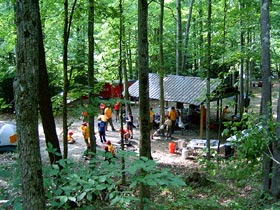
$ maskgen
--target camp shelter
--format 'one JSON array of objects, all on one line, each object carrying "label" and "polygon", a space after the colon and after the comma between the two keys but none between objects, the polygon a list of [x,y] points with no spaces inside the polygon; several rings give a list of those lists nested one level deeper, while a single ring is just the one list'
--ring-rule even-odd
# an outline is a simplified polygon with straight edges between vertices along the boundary
[{"label": "camp shelter", "polygon": [[[206,79],[202,79],[199,77],[182,76],[174,75],[169,75],[164,77],[163,81],[164,91],[164,95],[165,101],[176,102],[186,103],[187,104],[200,105],[204,103],[206,99]],[[153,73],[149,73],[149,98],[159,100],[160,98],[159,75]],[[130,96],[135,97],[139,97],[139,80],[138,80],[129,87],[129,92]],[[210,79],[210,93],[216,90],[221,83],[220,79]]]},{"label": "camp shelter", "polygon": [[[172,75],[168,75],[163,78],[164,93],[164,97],[165,101],[174,102],[178,102],[188,104],[192,104],[198,106],[203,106],[206,100],[207,88],[207,83],[206,79],[203,79],[199,77],[186,76]],[[223,95],[219,89],[223,85],[220,79],[210,79],[210,92],[212,101],[217,101],[220,99],[238,94],[237,90],[233,88],[223,88]],[[149,98],[151,99],[160,100],[160,88],[159,84],[160,75],[153,73],[149,73]],[[138,80],[129,87],[129,92],[130,96],[135,97],[139,97],[139,80]]]}]

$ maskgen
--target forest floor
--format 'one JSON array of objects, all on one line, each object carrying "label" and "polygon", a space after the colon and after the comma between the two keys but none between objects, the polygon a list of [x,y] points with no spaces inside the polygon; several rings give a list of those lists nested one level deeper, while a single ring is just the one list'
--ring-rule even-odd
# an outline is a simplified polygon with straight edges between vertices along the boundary
[{"label": "forest floor", "polygon": [[[176,130],[171,140],[163,137],[155,137],[151,142],[151,151],[153,159],[158,163],[160,167],[169,167],[174,174],[190,174],[187,172],[195,172],[200,167],[195,158],[183,158],[179,149],[173,154],[170,153],[169,148],[169,144],[172,140],[177,143],[181,140],[188,142],[192,139],[200,139],[200,130],[198,124],[190,124],[190,127],[182,133],[182,130]],[[86,147],[80,128],[82,121],[82,119],[72,117],[67,120],[71,125],[68,130],[73,131],[76,142],[77,143],[68,145],[68,158],[80,162],[85,162],[83,155],[83,153]],[[261,86],[252,88],[253,93],[250,96],[251,99],[248,113],[259,113],[261,94]],[[120,128],[120,122],[114,122],[114,124],[116,131],[113,131],[109,125],[106,135],[107,140],[110,140],[115,146],[117,149],[119,146],[118,141],[120,141],[120,136],[118,131]],[[41,156],[43,163],[48,164],[49,162],[48,154],[46,148],[45,139],[42,124],[39,122],[39,131]],[[11,165],[16,161],[17,157],[16,153],[0,153],[0,168],[7,168],[3,166]],[[133,139],[131,140],[133,147],[128,147],[132,150],[138,152],[140,135],[139,128],[135,128],[134,131]],[[56,117],[56,127],[58,136],[60,141],[61,151],[63,151],[62,134],[62,121],[60,117]],[[272,89],[273,93],[272,94],[273,110],[276,117],[276,111],[279,85],[275,84]],[[0,115],[0,123],[15,122],[15,114],[6,114],[4,115]],[[215,128],[210,130],[210,139],[219,139],[218,129]],[[9,183],[2,180],[0,175],[0,189],[8,189]],[[98,135],[96,135],[97,141],[97,149],[104,150],[105,145],[101,143]],[[135,120],[139,116],[138,111],[138,106],[134,105],[132,109]],[[222,103],[225,105],[232,103],[232,99],[225,99]],[[151,101],[150,105],[156,109],[158,105],[156,101]],[[220,150],[220,156],[224,157],[224,150]],[[248,193],[244,191],[240,194],[248,196]],[[213,111],[213,120],[215,117],[215,111]],[[232,106],[230,111],[234,112]],[[95,125],[98,122],[95,119]],[[204,139],[205,137],[205,129],[204,131]],[[225,139],[221,139],[222,143]],[[97,124],[96,126],[95,130],[97,130]],[[169,104],[171,107],[173,104]]]},{"label": "forest floor", "polygon": [[[177,142],[181,140],[187,142],[193,139],[200,139],[200,130],[198,124],[190,124],[189,128],[183,132],[180,130],[176,130],[171,139],[167,139],[164,137],[155,137],[151,142],[151,151],[153,159],[157,162],[162,164],[183,166],[190,167],[196,167],[195,161],[191,158],[184,159],[178,149],[175,154],[171,154],[169,150],[169,143],[172,141]],[[71,125],[68,131],[73,131],[74,135],[73,136],[77,143],[68,145],[68,157],[75,160],[84,160],[83,156],[83,152],[86,148],[80,128],[82,121],[81,119],[72,117],[67,120]],[[258,113],[259,111],[261,94],[261,87],[253,87],[250,104],[249,113]],[[117,148],[121,146],[116,142],[120,142],[120,136],[119,132],[120,126],[120,122],[113,122],[113,123],[117,131],[113,131],[109,125],[106,135],[106,139],[111,141],[115,146]],[[39,131],[41,154],[43,162],[48,160],[48,155],[46,148],[42,124],[39,122]],[[134,128],[133,132],[134,134],[131,142],[133,146],[128,148],[137,152],[139,149],[139,139],[140,137],[139,128]],[[63,151],[62,134],[62,119],[57,116],[56,121],[57,134],[60,140],[61,151]],[[7,115],[0,115],[0,122],[15,122],[15,115],[11,114]],[[273,85],[273,106],[276,110],[278,91],[278,85]],[[219,135],[217,127],[210,130],[210,139],[219,139]],[[137,105],[132,105],[132,111],[135,120],[139,115]],[[101,143],[98,135],[96,135],[97,141],[97,149],[104,149],[105,145]],[[159,104],[155,101],[151,101],[150,104],[155,110]],[[3,154],[0,154],[0,163],[2,162]],[[205,130],[204,128],[203,135],[205,139]],[[226,106],[227,99],[223,102]],[[221,150],[221,156],[223,156],[223,150]],[[175,104],[169,104],[169,106],[173,106]],[[97,123],[97,119],[95,119],[95,125]],[[95,130],[97,132],[97,124]]]}]

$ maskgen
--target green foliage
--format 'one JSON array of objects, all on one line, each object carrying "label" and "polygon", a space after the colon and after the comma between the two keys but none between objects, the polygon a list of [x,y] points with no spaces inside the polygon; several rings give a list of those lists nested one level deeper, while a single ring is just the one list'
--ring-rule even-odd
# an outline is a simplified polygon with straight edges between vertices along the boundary
[{"label": "green foliage", "polygon": [[246,159],[250,163],[254,164],[259,162],[259,160],[268,147],[270,143],[277,139],[276,136],[276,129],[278,125],[274,120],[268,121],[257,116],[253,114],[249,115],[245,113],[242,118],[241,122],[236,122],[232,124],[226,124],[227,128],[224,130],[223,135],[225,136],[232,135],[231,140],[232,138],[231,145],[237,150],[238,156],[241,160]]},{"label": "green foliage", "polygon": [[21,189],[20,186],[20,175],[19,166],[18,162],[14,161],[17,157],[17,153],[3,153],[5,154],[1,154],[2,160],[1,158],[0,169],[0,200],[7,200],[9,201],[3,205],[8,209],[12,206],[13,206],[15,210],[20,210],[21,206],[22,200],[20,196],[18,196]]},{"label": "green foliage", "polygon": [[[96,158],[91,160],[89,164],[86,163],[82,164],[67,160],[60,160],[59,164],[64,168],[61,171],[57,165],[53,165],[52,168],[44,168],[46,192],[52,209],[62,208],[67,209],[71,209],[74,205],[80,208],[84,208],[90,205],[95,205],[95,203],[106,202],[111,206],[124,208],[138,202],[138,198],[134,196],[135,191],[137,190],[140,183],[150,186],[160,186],[165,188],[174,187],[183,187],[185,184],[180,178],[173,175],[167,170],[163,170],[159,169],[154,161],[143,158],[139,159],[134,152],[118,152],[118,158],[124,157],[127,164],[126,168],[122,170],[118,159],[108,157],[112,160],[111,165],[108,161],[104,161],[104,154],[98,151]],[[123,186],[120,181],[124,172],[127,177],[127,185]],[[147,173],[138,173],[143,170]]]}]

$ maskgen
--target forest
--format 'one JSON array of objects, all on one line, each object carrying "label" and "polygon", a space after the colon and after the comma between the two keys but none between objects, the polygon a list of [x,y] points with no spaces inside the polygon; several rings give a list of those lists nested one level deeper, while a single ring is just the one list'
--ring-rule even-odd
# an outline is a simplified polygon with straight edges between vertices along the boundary
[{"label": "forest", "polygon": [[[16,120],[18,142],[16,153],[0,154],[0,208],[9,209],[170,209],[280,209],[280,144],[278,140],[280,115],[279,91],[272,92],[272,86],[278,87],[280,46],[278,42],[279,2],[266,0],[259,1],[251,0],[150,0],[132,1],[128,0],[80,1],[76,0],[14,1],[2,0],[0,4],[0,48],[0,100],[1,122],[8,114]],[[177,165],[159,164],[154,160],[151,147],[150,122],[149,73],[159,74],[160,110],[160,125],[164,124],[164,108],[165,104],[163,82],[164,77],[168,75],[199,77],[206,80],[204,105],[206,109],[205,138],[207,142],[206,155],[196,158],[197,169]],[[122,98],[105,100],[112,105],[121,100],[120,112],[130,113],[132,109],[128,88],[129,81],[139,80],[138,112],[139,116],[139,153],[125,151],[125,138],[121,133],[121,149],[118,153],[118,158],[114,158],[111,153],[105,154],[98,147],[95,135],[95,127],[101,101],[99,93],[103,90],[104,84],[117,84],[123,94]],[[240,116],[239,122],[219,124],[224,127],[223,135],[230,136],[235,135],[239,139],[232,145],[236,150],[233,157],[225,159],[210,150],[210,117],[211,101],[222,96],[228,87],[232,87],[239,92],[234,101],[235,113]],[[83,111],[87,112],[90,142],[88,146],[90,160],[86,162],[74,161],[70,159],[68,137],[73,117],[78,118]],[[248,109],[255,105],[249,104],[250,98],[254,97],[253,88],[257,85],[261,86],[258,91],[261,96],[258,112],[248,114]],[[40,152],[39,121],[42,125],[49,161],[42,160]],[[212,79],[218,79],[224,84],[215,96],[210,93],[210,84]],[[62,121],[62,136],[56,132],[56,118]],[[222,99],[215,108],[220,116],[223,106]],[[74,108],[68,102],[74,100],[78,101]],[[120,126],[123,130],[123,120],[121,116]],[[276,105],[272,103],[272,99],[276,99]]]}]

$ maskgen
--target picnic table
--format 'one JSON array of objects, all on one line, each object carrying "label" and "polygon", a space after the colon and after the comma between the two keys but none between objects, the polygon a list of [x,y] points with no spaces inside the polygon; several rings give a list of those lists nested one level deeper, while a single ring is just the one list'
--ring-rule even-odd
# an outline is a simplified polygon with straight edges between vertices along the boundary
[{"label": "picnic table", "polygon": [[[191,150],[192,150],[193,153],[198,150],[208,149],[207,148],[207,140],[205,139],[193,139],[188,143],[187,148]],[[210,150],[215,150],[219,153],[220,148],[224,147],[222,146],[225,146],[220,144],[220,140],[216,139],[211,139],[210,142]]]}]

